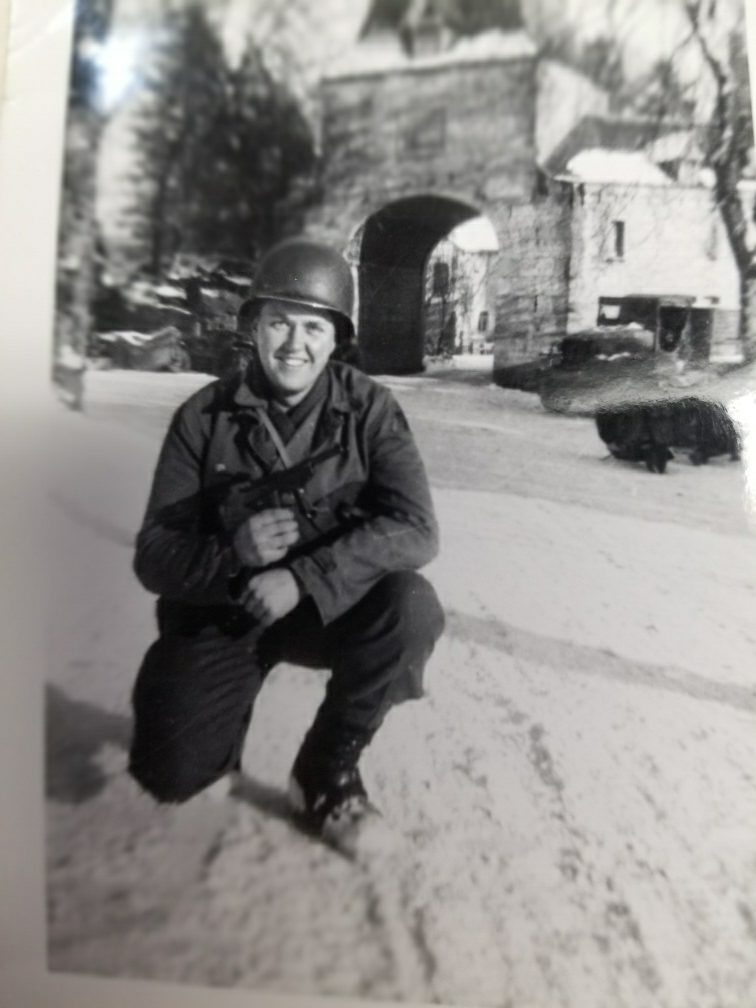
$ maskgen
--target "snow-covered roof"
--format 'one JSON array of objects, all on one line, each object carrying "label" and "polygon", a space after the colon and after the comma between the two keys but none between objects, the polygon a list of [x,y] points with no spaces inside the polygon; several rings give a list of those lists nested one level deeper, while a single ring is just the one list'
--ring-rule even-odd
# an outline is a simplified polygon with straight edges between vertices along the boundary
[{"label": "snow-covered roof", "polygon": [[638,151],[620,151],[597,148],[583,150],[568,160],[565,172],[556,177],[562,180],[571,180],[590,183],[606,183],[669,186],[673,184],[669,176],[649,160],[645,153]]},{"label": "snow-covered roof", "polygon": [[680,130],[660,136],[654,139],[645,146],[645,151],[651,161],[657,164],[664,162],[677,161],[682,159],[701,160],[702,154],[695,129]]},{"label": "snow-covered roof", "polygon": [[590,114],[582,117],[558,144],[542,165],[547,174],[555,176],[566,171],[566,167],[571,158],[583,151],[593,149],[628,152],[645,150],[646,146],[665,135],[680,132],[685,127],[669,122],[661,123],[656,119],[629,119],[624,117]]},{"label": "snow-covered roof", "polygon": [[449,49],[439,53],[413,57],[405,51],[398,36],[393,32],[388,31],[376,32],[356,45],[324,72],[324,79],[440,68],[457,64],[502,61],[536,56],[536,48],[529,36],[522,30],[506,32],[499,29],[495,29],[473,36],[459,38]]}]

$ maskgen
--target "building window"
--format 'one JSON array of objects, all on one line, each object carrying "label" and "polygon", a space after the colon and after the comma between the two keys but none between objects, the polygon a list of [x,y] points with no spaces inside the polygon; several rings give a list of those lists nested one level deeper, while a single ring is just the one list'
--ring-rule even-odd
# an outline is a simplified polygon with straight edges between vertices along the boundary
[{"label": "building window", "polygon": [[488,331],[489,319],[489,314],[487,310],[483,310],[479,313],[478,322],[478,333],[485,333]]},{"label": "building window", "polygon": [[625,221],[613,221],[613,235],[614,257],[618,259],[624,258],[625,250]]},{"label": "building window", "polygon": [[432,296],[444,297],[448,294],[449,288],[450,275],[449,264],[443,261],[437,260],[433,263]]},{"label": "building window", "polygon": [[598,325],[615,324],[619,324],[621,304],[603,304],[600,302]]}]

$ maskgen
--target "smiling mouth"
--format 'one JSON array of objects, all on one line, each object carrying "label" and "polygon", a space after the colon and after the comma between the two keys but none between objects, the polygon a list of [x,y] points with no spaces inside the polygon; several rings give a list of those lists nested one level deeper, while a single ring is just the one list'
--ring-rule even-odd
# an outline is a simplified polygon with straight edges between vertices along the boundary
[{"label": "smiling mouth", "polygon": [[281,364],[288,368],[300,368],[306,366],[309,362],[307,358],[291,356],[282,356],[276,356],[276,360]]}]

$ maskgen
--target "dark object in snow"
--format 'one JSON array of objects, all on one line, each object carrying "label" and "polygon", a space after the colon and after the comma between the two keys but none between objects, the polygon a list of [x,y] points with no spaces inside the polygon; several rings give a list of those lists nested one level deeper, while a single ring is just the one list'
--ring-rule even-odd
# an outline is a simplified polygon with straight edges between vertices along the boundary
[{"label": "dark object in snow", "polygon": [[693,465],[703,464],[713,457],[727,453],[732,461],[740,458],[740,445],[737,430],[723,405],[691,397],[679,400],[627,405],[597,410],[596,421],[598,433],[614,457],[626,461],[643,461],[650,472],[664,473],[668,461],[674,457],[671,448],[686,450]]}]

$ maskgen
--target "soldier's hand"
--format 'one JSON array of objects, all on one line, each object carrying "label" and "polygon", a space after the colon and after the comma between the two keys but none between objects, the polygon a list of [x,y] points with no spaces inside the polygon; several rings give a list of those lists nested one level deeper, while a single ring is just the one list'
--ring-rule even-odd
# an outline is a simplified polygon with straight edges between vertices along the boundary
[{"label": "soldier's hand", "polygon": [[284,616],[296,606],[301,596],[300,586],[290,571],[284,568],[269,570],[253,576],[248,583],[245,595],[242,600],[245,610],[256,617],[262,626],[267,626]]},{"label": "soldier's hand", "polygon": [[281,560],[289,550],[299,539],[299,533],[293,510],[286,508],[270,508],[257,513],[248,518],[237,531],[234,537],[234,548],[242,563],[251,567],[264,567]]}]

